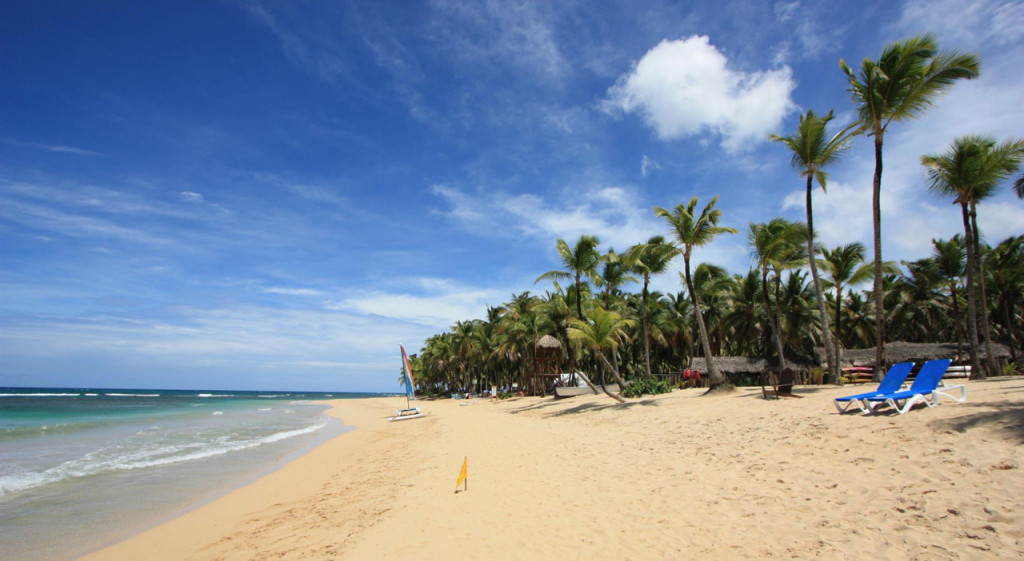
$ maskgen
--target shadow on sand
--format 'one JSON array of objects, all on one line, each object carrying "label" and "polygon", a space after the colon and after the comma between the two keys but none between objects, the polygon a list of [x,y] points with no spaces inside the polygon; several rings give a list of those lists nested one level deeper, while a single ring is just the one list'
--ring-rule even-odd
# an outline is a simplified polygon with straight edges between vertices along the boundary
[{"label": "shadow on sand", "polygon": [[937,430],[951,430],[959,432],[966,432],[971,429],[986,426],[992,426],[998,430],[1005,432],[1017,440],[1017,444],[1024,444],[1024,403],[1002,403],[998,404],[986,403],[964,403],[954,405],[959,408],[982,408],[986,410],[973,412],[953,418],[934,421],[928,425]]}]

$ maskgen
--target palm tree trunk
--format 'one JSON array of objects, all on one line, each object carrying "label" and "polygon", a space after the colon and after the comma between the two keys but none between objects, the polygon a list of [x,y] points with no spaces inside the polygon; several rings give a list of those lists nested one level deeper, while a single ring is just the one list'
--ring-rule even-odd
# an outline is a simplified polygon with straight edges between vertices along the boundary
[{"label": "palm tree trunk", "polygon": [[684,254],[685,275],[687,286],[694,308],[694,313],[698,326],[708,372],[709,388],[707,393],[720,389],[730,388],[731,384],[718,370],[714,364],[711,351],[706,328],[696,292],[694,290],[691,278],[689,256]]},{"label": "palm tree trunk", "polygon": [[876,330],[876,348],[873,379],[880,382],[886,368],[885,361],[885,340],[883,290],[883,274],[880,203],[881,181],[883,165],[882,151],[883,143],[883,135],[880,126],[875,125],[875,171],[873,179],[873,222],[874,244],[874,265],[875,273],[873,286],[875,299]]},{"label": "palm tree trunk", "polygon": [[779,364],[778,371],[780,372],[785,369],[785,363],[783,347],[781,340],[781,331],[777,315],[778,309],[772,305],[768,290],[767,269],[762,266],[762,292],[765,303],[765,307],[772,333],[773,342],[776,347],[776,352],[779,358]]},{"label": "palm tree trunk", "polygon": [[835,330],[835,337],[834,341],[835,349],[836,371],[836,378],[833,383],[839,384],[842,382],[839,376],[841,369],[841,358],[842,354],[841,337],[841,322],[842,285],[837,282],[836,290],[836,307]]},{"label": "palm tree trunk", "polygon": [[823,292],[815,261],[812,198],[813,176],[808,173],[806,191],[806,207],[808,234],[808,256],[812,279],[819,311],[822,334],[822,341],[826,351],[826,359],[830,382],[838,383],[839,370],[832,346],[831,336]]},{"label": "palm tree trunk", "polygon": [[777,336],[776,340],[777,350],[779,357],[779,372],[781,373],[786,367],[782,339],[782,330],[781,326],[782,318],[782,313],[780,305],[781,300],[780,296],[781,276],[780,272],[776,269],[775,274],[774,290],[775,298],[774,304],[775,314],[775,328]]},{"label": "palm tree trunk", "polygon": [[649,333],[647,311],[648,283],[647,274],[645,274],[644,284],[642,294],[642,314],[644,337],[645,369],[646,377],[651,379],[650,356]]},{"label": "palm tree trunk", "polygon": [[956,291],[956,284],[955,279],[950,281],[950,288],[954,313],[956,324],[957,350],[957,354],[958,360],[963,354],[963,344],[964,330],[963,321],[959,307],[958,298]]},{"label": "palm tree trunk", "polygon": [[981,369],[978,354],[979,343],[978,339],[976,303],[976,295],[974,285],[974,279],[976,272],[974,265],[974,254],[973,233],[970,222],[968,209],[966,203],[962,203],[962,215],[965,231],[967,254],[967,273],[966,277],[968,304],[968,332],[970,343],[970,349],[969,353],[971,365],[971,379],[984,379],[985,375]]},{"label": "palm tree trunk", "polygon": [[980,250],[979,230],[977,226],[976,212],[976,203],[971,200],[970,207],[971,226],[974,235],[975,255],[975,262],[977,273],[977,282],[979,294],[979,301],[981,333],[983,337],[988,371],[986,375],[991,376],[998,375],[999,371],[998,361],[993,352],[991,331],[983,265]]},{"label": "palm tree trunk", "polygon": [[1020,366],[1017,360],[1016,345],[1016,339],[1012,328],[1010,308],[1008,300],[1005,296],[999,300],[1001,300],[1000,307],[1003,314],[1004,323],[1007,327],[1006,331],[1007,345],[1009,347],[1011,355],[1011,362],[1016,366]]},{"label": "palm tree trunk", "polygon": [[[625,381],[621,377],[619,373],[611,364],[600,350],[598,349],[597,354],[605,368],[609,370],[620,385],[620,389],[624,389],[626,385]],[[611,392],[607,389],[607,384],[602,386],[603,391],[609,396],[621,403],[625,403],[625,399],[621,397],[622,396]]]}]

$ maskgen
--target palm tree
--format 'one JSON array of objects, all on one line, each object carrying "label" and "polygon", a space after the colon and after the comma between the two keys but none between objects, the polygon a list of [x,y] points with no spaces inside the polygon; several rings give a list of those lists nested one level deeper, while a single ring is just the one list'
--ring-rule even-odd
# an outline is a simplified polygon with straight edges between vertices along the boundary
[{"label": "palm tree", "polygon": [[612,298],[617,295],[621,286],[625,284],[639,281],[630,274],[630,268],[626,263],[623,256],[618,254],[611,247],[601,259],[601,270],[599,276],[595,279],[595,283],[598,287],[603,288],[603,302],[605,309],[611,310]]},{"label": "palm tree", "polygon": [[704,208],[700,214],[696,216],[697,197],[693,197],[687,205],[680,203],[671,211],[658,207],[654,207],[655,214],[665,219],[671,226],[678,245],[676,252],[682,254],[684,259],[684,269],[687,286],[693,305],[704,349],[709,379],[709,392],[718,389],[726,389],[732,386],[714,365],[708,336],[701,309],[699,296],[694,290],[691,276],[690,263],[693,248],[709,244],[716,236],[726,233],[737,233],[736,229],[718,226],[721,215],[720,209],[714,208],[719,196],[715,196]]},{"label": "palm tree", "polygon": [[[571,319],[569,323],[568,334],[569,338],[582,343],[596,352],[603,366],[615,377],[621,388],[625,388],[626,384],[617,369],[608,360],[603,353],[602,349],[614,349],[619,346],[625,335],[624,330],[632,325],[632,320],[623,319],[619,314],[597,307],[592,311],[589,320]],[[619,402],[626,402],[621,396],[610,393],[605,385],[605,392]]]},{"label": "palm tree", "polygon": [[828,324],[822,287],[816,265],[812,202],[813,183],[816,178],[822,190],[826,191],[827,175],[823,168],[837,161],[849,146],[852,136],[861,131],[855,129],[862,124],[857,122],[849,125],[828,139],[826,133],[827,126],[834,116],[832,110],[823,118],[816,115],[813,110],[808,110],[806,114],[801,116],[796,133],[786,137],[771,135],[771,140],[784,143],[793,153],[791,163],[806,180],[807,250],[807,254],[820,316],[823,343],[826,349],[827,365],[833,383],[839,383],[839,371],[838,362],[833,353],[830,330]]},{"label": "palm tree", "polygon": [[963,237],[958,234],[947,241],[933,238],[932,242],[934,247],[931,260],[938,274],[942,276],[948,284],[956,327],[955,332],[957,339],[957,357],[962,356],[963,352],[962,346],[964,335],[964,323],[959,305],[958,292],[958,282],[966,274],[966,250]]},{"label": "palm tree", "polygon": [[999,309],[1002,317],[999,321],[1002,325],[1004,339],[1011,352],[1011,359],[1018,368],[1022,365],[1018,360],[1017,351],[1019,344],[1016,334],[1021,331],[1020,326],[1024,323],[1023,318],[1017,319],[1016,309],[1024,300],[1024,234],[1005,240],[986,254],[985,258],[987,263],[986,270],[989,274]]},{"label": "palm tree", "polygon": [[838,365],[840,363],[842,346],[840,342],[843,294],[844,285],[859,284],[871,279],[874,271],[871,265],[866,263],[864,259],[865,248],[862,244],[854,242],[831,250],[822,248],[823,259],[818,263],[829,276],[829,281],[835,289],[835,359]]},{"label": "palm tree", "polygon": [[934,37],[927,34],[888,44],[877,61],[865,59],[857,73],[840,59],[840,67],[847,77],[852,98],[858,112],[858,120],[874,139],[875,166],[873,184],[874,263],[875,270],[874,287],[876,326],[876,345],[875,378],[880,379],[885,366],[884,342],[883,273],[881,238],[881,183],[883,164],[882,151],[885,133],[891,123],[916,118],[932,106],[939,95],[950,88],[957,80],[974,78],[979,75],[980,62],[977,55],[952,51],[938,52]]},{"label": "palm tree", "polygon": [[665,240],[663,236],[657,235],[652,237],[645,243],[632,246],[625,255],[625,264],[642,276],[642,319],[644,343],[645,373],[648,378],[652,376],[650,364],[650,333],[648,317],[648,289],[651,276],[663,273],[676,255],[675,248]]},{"label": "palm tree", "polygon": [[[956,138],[949,150],[941,154],[922,156],[921,162],[928,170],[929,188],[932,192],[954,198],[954,204],[960,204],[964,226],[967,251],[968,330],[971,337],[972,377],[984,377],[977,359],[979,318],[985,339],[989,374],[994,375],[998,373],[998,365],[992,352],[981,262],[979,252],[980,246],[976,204],[994,192],[999,183],[1016,173],[1024,159],[1024,139],[1010,139],[998,145],[992,137],[980,135],[967,135]],[[979,306],[982,318],[978,317]]]},{"label": "palm tree", "polygon": [[600,241],[597,237],[583,234],[572,248],[562,239],[557,239],[556,246],[560,258],[565,268],[564,270],[555,270],[544,273],[534,283],[549,279],[556,280],[573,279],[575,288],[577,315],[579,319],[583,320],[582,303],[582,281],[584,277],[596,282],[597,276],[597,268],[601,261],[601,256],[597,249]]},{"label": "palm tree", "polygon": [[[799,243],[803,237],[803,232],[795,228],[793,223],[781,218],[774,218],[768,224],[749,224],[748,242],[751,247],[751,257],[755,259],[758,269],[761,273],[761,284],[765,308],[779,360],[779,371],[786,369],[782,339],[781,316],[778,304],[778,291],[780,272],[787,267]],[[773,304],[768,291],[768,274],[771,269],[775,271],[776,300]]]}]

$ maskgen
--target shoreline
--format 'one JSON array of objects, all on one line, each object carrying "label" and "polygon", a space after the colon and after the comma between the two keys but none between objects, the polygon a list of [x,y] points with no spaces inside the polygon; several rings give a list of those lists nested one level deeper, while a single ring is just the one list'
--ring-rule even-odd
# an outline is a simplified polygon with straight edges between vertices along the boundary
[{"label": "shoreline", "polygon": [[[455,400],[420,401],[430,417],[391,424],[383,420],[404,404],[404,397],[332,401],[328,414],[356,428],[318,446],[281,469],[171,521],[81,558],[85,561],[148,559],[232,560],[277,558],[330,559],[555,558],[625,559],[674,558],[696,554],[713,559],[752,559],[773,556],[846,560],[855,555],[900,559],[999,559],[1024,557],[1024,514],[1019,507],[1024,484],[1024,377],[968,382],[968,402],[916,409],[905,415],[837,415],[831,399],[859,392],[859,387],[797,387],[801,399],[764,401],[758,388],[742,388],[731,395],[700,397],[701,390],[681,390],[619,405],[602,396],[565,399],[518,398],[495,403],[479,399],[466,406]],[[453,492],[464,456],[468,458],[469,492]]]}]

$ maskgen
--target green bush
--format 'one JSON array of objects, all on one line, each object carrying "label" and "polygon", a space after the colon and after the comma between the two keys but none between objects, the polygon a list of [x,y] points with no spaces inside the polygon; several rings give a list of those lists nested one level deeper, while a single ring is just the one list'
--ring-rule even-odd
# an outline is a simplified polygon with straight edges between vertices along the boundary
[{"label": "green bush", "polygon": [[623,389],[622,394],[624,397],[635,398],[645,395],[653,395],[671,392],[672,390],[671,384],[666,381],[662,381],[652,378],[633,380]]}]

